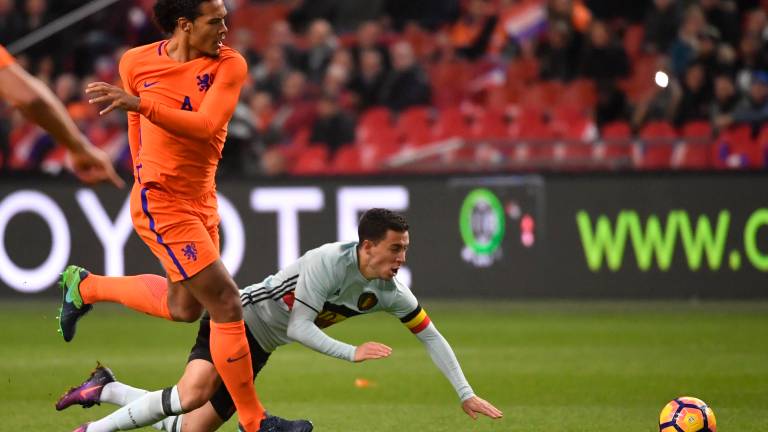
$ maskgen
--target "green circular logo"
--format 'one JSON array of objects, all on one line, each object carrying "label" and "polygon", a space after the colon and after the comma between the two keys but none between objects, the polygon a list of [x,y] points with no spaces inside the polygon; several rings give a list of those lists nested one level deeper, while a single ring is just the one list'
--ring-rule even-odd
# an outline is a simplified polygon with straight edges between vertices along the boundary
[{"label": "green circular logo", "polygon": [[465,245],[478,255],[491,255],[499,248],[505,233],[505,214],[501,203],[494,193],[487,189],[481,188],[470,192],[463,202],[460,214],[460,232]]}]

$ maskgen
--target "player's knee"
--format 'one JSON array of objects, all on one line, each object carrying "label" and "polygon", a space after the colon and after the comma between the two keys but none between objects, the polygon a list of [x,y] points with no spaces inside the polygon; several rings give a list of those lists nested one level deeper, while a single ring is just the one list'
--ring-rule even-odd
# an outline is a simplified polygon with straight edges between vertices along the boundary
[{"label": "player's knee", "polygon": [[217,383],[212,380],[204,380],[183,381],[179,383],[179,393],[182,411],[186,413],[201,407],[207,403],[213,396],[217,387]]},{"label": "player's knee", "polygon": [[237,290],[222,290],[217,297],[217,301],[207,309],[213,320],[219,322],[230,322],[242,319],[242,305],[240,297]]},{"label": "player's knee", "polygon": [[201,407],[209,400],[212,395],[212,392],[203,387],[193,387],[186,389],[181,398],[182,411],[186,413]]},{"label": "player's knee", "polygon": [[199,320],[202,314],[202,306],[192,306],[194,307],[180,308],[176,311],[172,311],[171,314],[175,321],[191,323]]}]

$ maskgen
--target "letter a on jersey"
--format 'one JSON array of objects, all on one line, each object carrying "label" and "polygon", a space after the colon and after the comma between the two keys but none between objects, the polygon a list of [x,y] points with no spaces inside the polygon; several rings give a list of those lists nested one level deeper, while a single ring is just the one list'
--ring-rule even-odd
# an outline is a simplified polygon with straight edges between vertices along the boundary
[{"label": "letter a on jersey", "polygon": [[181,107],[182,110],[193,111],[193,108],[189,96],[185,96],[183,103]]}]

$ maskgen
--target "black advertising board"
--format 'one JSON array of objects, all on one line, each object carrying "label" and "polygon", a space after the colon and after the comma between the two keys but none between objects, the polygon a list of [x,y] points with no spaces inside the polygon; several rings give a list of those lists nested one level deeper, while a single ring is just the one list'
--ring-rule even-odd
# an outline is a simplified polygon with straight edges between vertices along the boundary
[{"label": "black advertising board", "polygon": [[[615,176],[553,176],[436,177],[373,179],[302,179],[264,182],[228,181],[219,184],[223,259],[240,285],[255,283],[309,249],[326,242],[356,239],[356,220],[364,209],[376,206],[392,208],[406,215],[411,225],[411,247],[406,270],[397,276],[409,282],[417,294],[431,297],[491,299],[502,298],[768,298],[768,175],[735,175]],[[54,296],[56,277],[67,263],[77,263],[97,273],[114,275],[163,272],[156,260],[133,232],[128,209],[128,191],[47,181],[3,181],[0,187],[0,297],[27,297]]]}]

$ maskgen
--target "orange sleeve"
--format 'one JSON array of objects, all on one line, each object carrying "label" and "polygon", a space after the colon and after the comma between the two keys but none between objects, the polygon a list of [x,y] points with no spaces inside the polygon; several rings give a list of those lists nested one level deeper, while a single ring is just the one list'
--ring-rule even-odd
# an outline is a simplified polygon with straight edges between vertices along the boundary
[{"label": "orange sleeve", "polygon": [[10,65],[16,62],[15,61],[15,60],[1,44],[0,46],[0,68],[2,68]]},{"label": "orange sleeve", "polygon": [[[131,112],[127,112],[128,126],[128,141],[132,159],[135,162],[140,143],[140,114],[136,112]],[[128,57],[123,57],[120,62],[119,67],[119,73],[123,89],[130,94],[135,96],[137,95],[131,84],[132,80],[130,74],[131,66],[131,61]]]},{"label": "orange sleeve", "polygon": [[197,112],[172,108],[157,102],[141,99],[139,107],[139,112],[152,122],[169,132],[188,138],[207,141],[213,138],[225,125],[234,113],[241,89],[247,74],[247,66],[243,58],[239,56],[234,56],[223,60],[217,71],[215,80],[209,91]]}]

